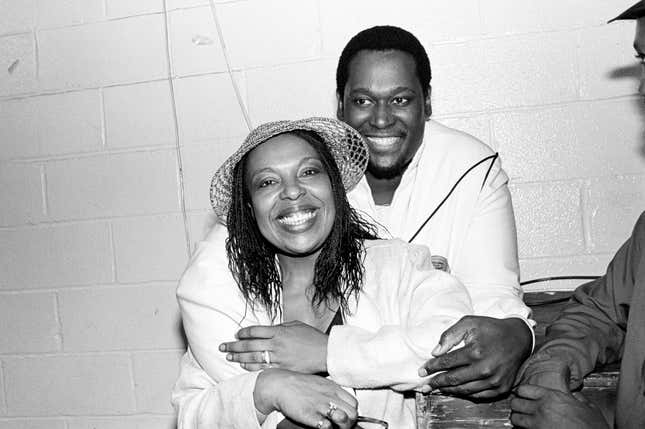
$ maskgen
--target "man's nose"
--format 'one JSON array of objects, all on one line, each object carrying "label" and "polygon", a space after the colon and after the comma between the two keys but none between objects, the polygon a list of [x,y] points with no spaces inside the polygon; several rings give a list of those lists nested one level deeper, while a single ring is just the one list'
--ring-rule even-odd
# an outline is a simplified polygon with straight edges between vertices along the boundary
[{"label": "man's nose", "polygon": [[293,200],[297,199],[305,193],[304,189],[298,179],[294,179],[283,182],[283,186],[281,194],[281,197],[285,199],[289,199]]},{"label": "man's nose", "polygon": [[386,103],[378,103],[373,110],[371,118],[372,125],[378,128],[385,128],[390,126],[394,123],[392,112],[390,106]]}]

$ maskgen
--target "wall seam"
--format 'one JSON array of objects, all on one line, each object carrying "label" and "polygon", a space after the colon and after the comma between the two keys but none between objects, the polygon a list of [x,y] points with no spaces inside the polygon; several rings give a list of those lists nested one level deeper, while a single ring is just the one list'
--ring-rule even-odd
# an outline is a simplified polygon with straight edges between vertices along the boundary
[{"label": "wall seam", "polygon": [[591,234],[591,227],[593,214],[591,213],[592,209],[590,206],[590,188],[591,184],[589,179],[581,180],[580,194],[581,220],[583,231],[583,236],[584,250],[585,254],[591,254],[593,251],[593,240]]},{"label": "wall seam", "polygon": [[48,218],[49,214],[48,194],[47,189],[47,179],[45,163],[40,163],[39,165],[41,184],[41,191],[42,209],[43,221]]},{"label": "wall seam", "polygon": [[54,315],[58,330],[57,341],[59,349],[61,352],[65,350],[64,341],[62,321],[60,315],[61,311],[60,310],[60,299],[58,291],[55,291],[54,296]]},{"label": "wall seam", "polygon": [[107,149],[107,138],[106,113],[104,91],[103,87],[98,89],[99,99],[100,117],[101,137],[100,135],[101,141],[101,147],[105,152]]},{"label": "wall seam", "polygon": [[108,239],[111,255],[111,267],[112,283],[118,283],[117,269],[116,252],[116,247],[114,238],[113,225],[111,221],[107,222],[108,234]]},{"label": "wall seam", "polygon": [[4,360],[0,360],[0,379],[2,382],[3,396],[3,400],[2,405],[6,413],[9,414],[8,400],[7,391],[8,393],[7,386],[7,379],[6,374],[5,361]]}]

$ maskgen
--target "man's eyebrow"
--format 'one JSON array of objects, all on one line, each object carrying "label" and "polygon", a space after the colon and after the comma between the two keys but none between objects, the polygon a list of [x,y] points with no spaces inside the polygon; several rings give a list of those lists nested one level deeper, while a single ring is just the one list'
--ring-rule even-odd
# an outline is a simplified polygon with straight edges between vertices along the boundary
[{"label": "man's eyebrow", "polygon": [[[392,93],[398,93],[408,91],[415,93],[415,89],[405,86],[399,86],[388,90],[383,92]],[[350,92],[350,94],[359,93],[372,93],[372,91],[368,88],[359,87],[357,88],[353,88]]]}]

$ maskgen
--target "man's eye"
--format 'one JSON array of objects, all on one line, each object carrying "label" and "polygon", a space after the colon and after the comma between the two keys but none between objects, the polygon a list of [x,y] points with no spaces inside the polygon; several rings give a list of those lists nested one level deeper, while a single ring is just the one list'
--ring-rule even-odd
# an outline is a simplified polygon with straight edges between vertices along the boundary
[{"label": "man's eye", "polygon": [[358,97],[353,99],[353,103],[356,105],[361,106],[365,106],[371,104],[370,100],[366,98],[358,98]]},{"label": "man's eye", "polygon": [[406,105],[409,101],[409,99],[405,97],[396,97],[392,100],[394,105]]}]

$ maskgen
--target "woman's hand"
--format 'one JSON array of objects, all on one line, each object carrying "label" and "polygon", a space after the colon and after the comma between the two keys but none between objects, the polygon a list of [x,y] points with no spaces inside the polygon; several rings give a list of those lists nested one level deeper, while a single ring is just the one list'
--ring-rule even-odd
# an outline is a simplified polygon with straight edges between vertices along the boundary
[{"label": "woman's hand", "polygon": [[356,399],[334,382],[319,376],[304,374],[286,370],[272,368],[262,371],[257,378],[253,396],[257,410],[264,414],[268,414],[273,411],[279,411],[291,420],[309,427],[331,429],[332,424],[341,429],[349,429],[353,427],[357,418],[357,409],[358,403]]},{"label": "woman's hand", "polygon": [[253,371],[268,368],[280,368],[303,373],[312,374],[326,371],[327,346],[328,336],[317,329],[300,321],[291,321],[279,325],[269,326],[251,326],[239,330],[236,335],[238,341],[220,344],[219,351],[226,352],[228,361],[240,363],[246,370]]}]

